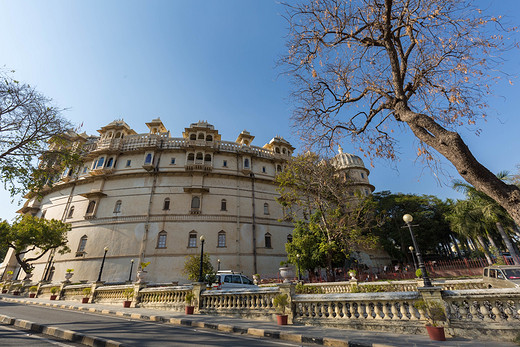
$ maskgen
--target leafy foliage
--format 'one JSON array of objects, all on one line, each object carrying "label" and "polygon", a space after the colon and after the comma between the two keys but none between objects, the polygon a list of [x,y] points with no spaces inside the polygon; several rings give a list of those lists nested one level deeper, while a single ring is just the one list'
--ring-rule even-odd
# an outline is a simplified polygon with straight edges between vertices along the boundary
[{"label": "leafy foliage", "polygon": [[[186,259],[183,270],[184,274],[188,275],[188,279],[194,281],[199,281],[200,265],[200,260],[201,262],[200,256],[196,255],[190,255],[185,258]],[[206,275],[213,275],[214,271],[209,254],[205,253],[203,255],[202,273],[203,279],[206,278]]]},{"label": "leafy foliage", "polygon": [[[71,230],[70,224],[53,219],[49,220],[43,219],[29,215],[18,216],[12,225],[5,221],[0,222],[0,243],[14,249],[14,253],[17,260],[25,272],[32,272],[31,262],[39,259],[52,249],[56,249],[61,255],[70,251],[67,242],[67,232]],[[37,252],[29,258],[25,258],[27,254],[33,251]]]},{"label": "leafy foliage", "polygon": [[[0,71],[0,176],[6,188],[10,190],[12,196],[22,192],[32,191],[37,193],[46,185],[50,184],[54,176],[62,172],[65,167],[73,167],[79,161],[79,153],[70,147],[68,133],[72,127],[71,123],[61,116],[61,110],[51,104],[51,100],[45,97],[34,88],[27,84],[22,83],[12,78],[10,74]],[[41,164],[37,165],[39,159]]]},{"label": "leafy foliage", "polygon": [[281,313],[283,315],[285,314],[285,310],[289,307],[289,303],[288,296],[287,294],[279,294],[273,298],[273,304]]},{"label": "leafy foliage", "polygon": [[300,255],[299,261],[302,268],[311,270],[319,266],[327,269],[327,274],[331,280],[334,276],[333,267],[343,264],[354,250],[374,247],[378,240],[369,232],[376,221],[373,211],[373,203],[371,199],[363,197],[356,192],[355,186],[328,161],[313,153],[298,156],[289,161],[284,171],[277,175],[276,180],[279,186],[278,190],[280,194],[279,202],[283,207],[286,218],[293,221],[295,227],[292,242],[285,244],[289,262],[297,265],[297,255]]}]

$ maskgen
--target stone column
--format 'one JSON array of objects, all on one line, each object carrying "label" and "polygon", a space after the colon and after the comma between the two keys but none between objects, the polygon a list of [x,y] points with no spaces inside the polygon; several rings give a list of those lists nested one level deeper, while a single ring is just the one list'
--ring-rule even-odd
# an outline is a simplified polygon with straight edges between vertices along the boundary
[{"label": "stone column", "polygon": [[288,298],[289,306],[287,310],[286,309],[286,313],[288,316],[288,321],[287,319],[288,324],[293,324],[293,321],[295,309],[292,303],[292,299],[295,294],[295,284],[291,283],[282,283],[278,285],[280,290],[280,294],[283,295],[283,294],[287,294]]},{"label": "stone column", "polygon": [[206,285],[204,282],[194,282],[196,283],[192,283],[193,288],[192,291],[195,297],[194,300],[194,307],[195,305],[194,313],[200,313],[201,305],[202,304],[201,295],[202,291],[205,289]]},{"label": "stone column", "polygon": [[138,307],[138,303],[139,305],[141,301],[140,294],[140,290],[146,288],[146,284],[142,282],[138,283],[139,282],[135,282],[134,285],[134,294],[133,299],[131,305],[131,307]]}]

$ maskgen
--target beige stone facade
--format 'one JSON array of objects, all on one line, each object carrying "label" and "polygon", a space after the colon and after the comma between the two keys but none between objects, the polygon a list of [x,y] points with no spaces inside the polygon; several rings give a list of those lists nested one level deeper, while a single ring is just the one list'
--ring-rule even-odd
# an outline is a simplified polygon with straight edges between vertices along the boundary
[{"label": "beige stone facade", "polygon": [[[56,253],[46,255],[34,264],[33,281],[48,280],[63,281],[66,269],[74,268],[74,281],[97,279],[105,248],[108,247],[102,277],[102,281],[117,282],[136,279],[136,272],[140,261],[149,262],[147,281],[159,283],[176,282],[183,283],[188,281],[182,270],[187,255],[200,255],[201,247],[200,235],[205,237],[204,252],[210,255],[214,268],[229,269],[249,275],[257,273],[264,277],[277,277],[280,260],[286,260],[285,244],[292,233],[292,223],[283,220],[282,210],[276,201],[277,195],[274,179],[295,150],[290,143],[280,137],[275,137],[262,147],[251,145],[254,138],[247,130],[240,133],[236,141],[223,141],[214,126],[202,121],[192,124],[182,132],[182,137],[172,137],[159,118],[146,123],[150,131],[139,135],[122,120],[116,120],[98,130],[99,136],[70,134],[73,146],[84,148],[83,165],[76,169],[66,169],[53,186],[45,192],[43,199],[30,198],[19,212],[70,223],[73,227],[68,236],[68,243],[72,252],[62,255]],[[355,189],[367,196],[375,189],[368,181],[368,171],[359,157],[341,151],[333,160],[339,171],[353,179]],[[9,251],[0,271],[17,268],[13,253]]]}]

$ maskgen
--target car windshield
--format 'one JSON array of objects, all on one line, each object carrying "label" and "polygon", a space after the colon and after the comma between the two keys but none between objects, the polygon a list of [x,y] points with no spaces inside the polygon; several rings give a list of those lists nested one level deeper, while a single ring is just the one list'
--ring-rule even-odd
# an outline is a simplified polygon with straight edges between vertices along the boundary
[{"label": "car windshield", "polygon": [[507,278],[511,280],[520,279],[520,268],[516,269],[505,269],[503,270]]}]

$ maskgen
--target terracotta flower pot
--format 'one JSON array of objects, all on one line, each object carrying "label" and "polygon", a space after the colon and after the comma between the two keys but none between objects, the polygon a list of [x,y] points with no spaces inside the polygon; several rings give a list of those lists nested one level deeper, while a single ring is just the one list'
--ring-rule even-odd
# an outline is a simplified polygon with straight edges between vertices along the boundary
[{"label": "terracotta flower pot", "polygon": [[20,296],[20,292],[18,291],[14,291],[13,294],[14,295],[18,296],[19,294]]},{"label": "terracotta flower pot", "polygon": [[126,299],[123,303],[123,307],[128,308],[130,307],[132,301],[126,301]]},{"label": "terracotta flower pot", "polygon": [[444,327],[438,327],[430,326],[426,326],[427,331],[431,340],[436,341],[444,341],[446,340],[445,336]]},{"label": "terracotta flower pot", "polygon": [[35,298],[36,294],[34,293],[30,293],[29,296],[29,298]]},{"label": "terracotta flower pot", "polygon": [[3,289],[2,292],[2,294],[4,294],[8,292],[7,289]]},{"label": "terracotta flower pot", "polygon": [[57,296],[58,295],[51,295],[50,298],[50,300],[56,300]]},{"label": "terracotta flower pot", "polygon": [[276,315],[277,319],[277,324],[280,325],[287,325],[288,315]]},{"label": "terracotta flower pot", "polygon": [[185,314],[194,314],[194,306],[186,306],[185,309]]},{"label": "terracotta flower pot", "polygon": [[84,297],[83,299],[82,297],[82,303],[88,303],[89,302],[89,298],[88,297]]}]

